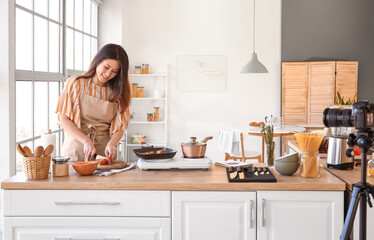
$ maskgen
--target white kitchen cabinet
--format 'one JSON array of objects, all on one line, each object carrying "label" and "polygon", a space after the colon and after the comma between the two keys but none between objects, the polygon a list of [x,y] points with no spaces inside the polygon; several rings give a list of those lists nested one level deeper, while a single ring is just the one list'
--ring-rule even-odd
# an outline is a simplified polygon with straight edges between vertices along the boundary
[{"label": "white kitchen cabinet", "polygon": [[4,222],[4,231],[5,229],[4,239],[11,240],[88,240],[171,240],[171,227],[170,218],[125,218],[103,217],[91,218],[93,217],[5,217]]},{"label": "white kitchen cabinet", "polygon": [[[141,147],[141,145],[131,143],[131,137],[134,135],[139,135],[146,136],[145,140],[147,144],[157,147],[166,147],[167,143],[168,107],[168,76],[167,74],[168,70],[166,67],[166,72],[157,74],[129,74],[131,83],[138,83],[138,86],[144,87],[145,91],[144,98],[133,97],[130,108],[131,115],[134,116],[125,132],[121,142],[121,150],[124,154],[125,161],[135,161],[138,159],[131,150]],[[160,112],[158,121],[147,121],[147,113],[154,113],[154,107],[159,107]],[[156,89],[158,93],[154,93]]]},{"label": "white kitchen cabinet", "polygon": [[176,191],[172,193],[172,230],[173,240],[199,240],[203,239],[226,240],[245,240],[256,239],[256,192],[239,192],[227,191],[223,192],[189,191]]},{"label": "white kitchen cabinet", "polygon": [[324,240],[339,239],[343,224],[344,217],[343,215],[344,201],[343,192],[317,191],[257,191],[257,239],[262,240],[317,240]]}]

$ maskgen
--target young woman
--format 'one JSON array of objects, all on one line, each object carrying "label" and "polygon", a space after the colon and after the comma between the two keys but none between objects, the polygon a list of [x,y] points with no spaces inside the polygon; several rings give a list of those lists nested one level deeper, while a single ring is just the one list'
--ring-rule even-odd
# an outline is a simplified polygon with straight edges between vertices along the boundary
[{"label": "young woman", "polygon": [[108,44],[99,50],[97,54],[92,61],[88,71],[83,75],[69,78],[59,99],[56,112],[58,113],[60,124],[68,134],[63,144],[63,155],[69,156],[72,161],[84,161],[84,155],[87,157],[92,157],[96,154],[108,157],[113,161],[116,159],[117,155],[116,145],[120,140],[129,121],[129,107],[131,99],[131,93],[130,82],[128,76],[129,63],[127,54],[121,46],[113,44]]}]

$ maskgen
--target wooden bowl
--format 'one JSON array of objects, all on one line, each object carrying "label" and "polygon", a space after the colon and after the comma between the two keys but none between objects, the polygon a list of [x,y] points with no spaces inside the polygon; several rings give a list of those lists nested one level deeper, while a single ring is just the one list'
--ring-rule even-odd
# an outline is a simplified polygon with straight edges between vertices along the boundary
[{"label": "wooden bowl", "polygon": [[83,176],[92,175],[96,169],[98,164],[98,161],[89,161],[87,162],[79,162],[72,164],[73,167],[75,171],[79,174]]}]

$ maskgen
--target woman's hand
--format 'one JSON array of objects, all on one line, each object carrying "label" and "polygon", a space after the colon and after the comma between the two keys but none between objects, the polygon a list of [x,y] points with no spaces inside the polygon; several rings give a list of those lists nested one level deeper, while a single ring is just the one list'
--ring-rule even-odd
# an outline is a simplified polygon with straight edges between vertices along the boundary
[{"label": "woman's hand", "polygon": [[88,139],[84,141],[84,152],[85,156],[89,158],[93,158],[96,153],[96,149],[94,144],[93,143],[90,139]]},{"label": "woman's hand", "polygon": [[109,142],[106,147],[105,150],[105,154],[106,156],[110,162],[110,164],[113,163],[117,156],[117,151],[116,146],[112,144]]}]

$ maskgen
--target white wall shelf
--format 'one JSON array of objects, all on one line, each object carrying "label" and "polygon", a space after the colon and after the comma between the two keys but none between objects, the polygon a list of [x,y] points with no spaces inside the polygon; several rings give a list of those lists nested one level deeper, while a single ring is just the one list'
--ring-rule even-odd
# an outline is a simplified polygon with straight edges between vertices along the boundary
[{"label": "white wall shelf", "polygon": [[[140,148],[142,144],[131,144],[131,137],[134,135],[146,136],[145,140],[146,144],[161,147],[166,147],[167,143],[168,103],[168,90],[167,92],[168,84],[168,71],[167,67],[165,73],[139,74],[129,74],[131,83],[138,83],[138,86],[144,87],[145,94],[145,98],[132,98],[132,102],[130,107],[130,111],[135,117],[130,122],[128,128],[127,128],[121,141],[121,156],[126,161],[132,162],[137,160],[137,158],[133,152],[133,149]],[[154,107],[159,107],[160,109],[159,121],[147,122],[147,113],[153,112]]]}]

